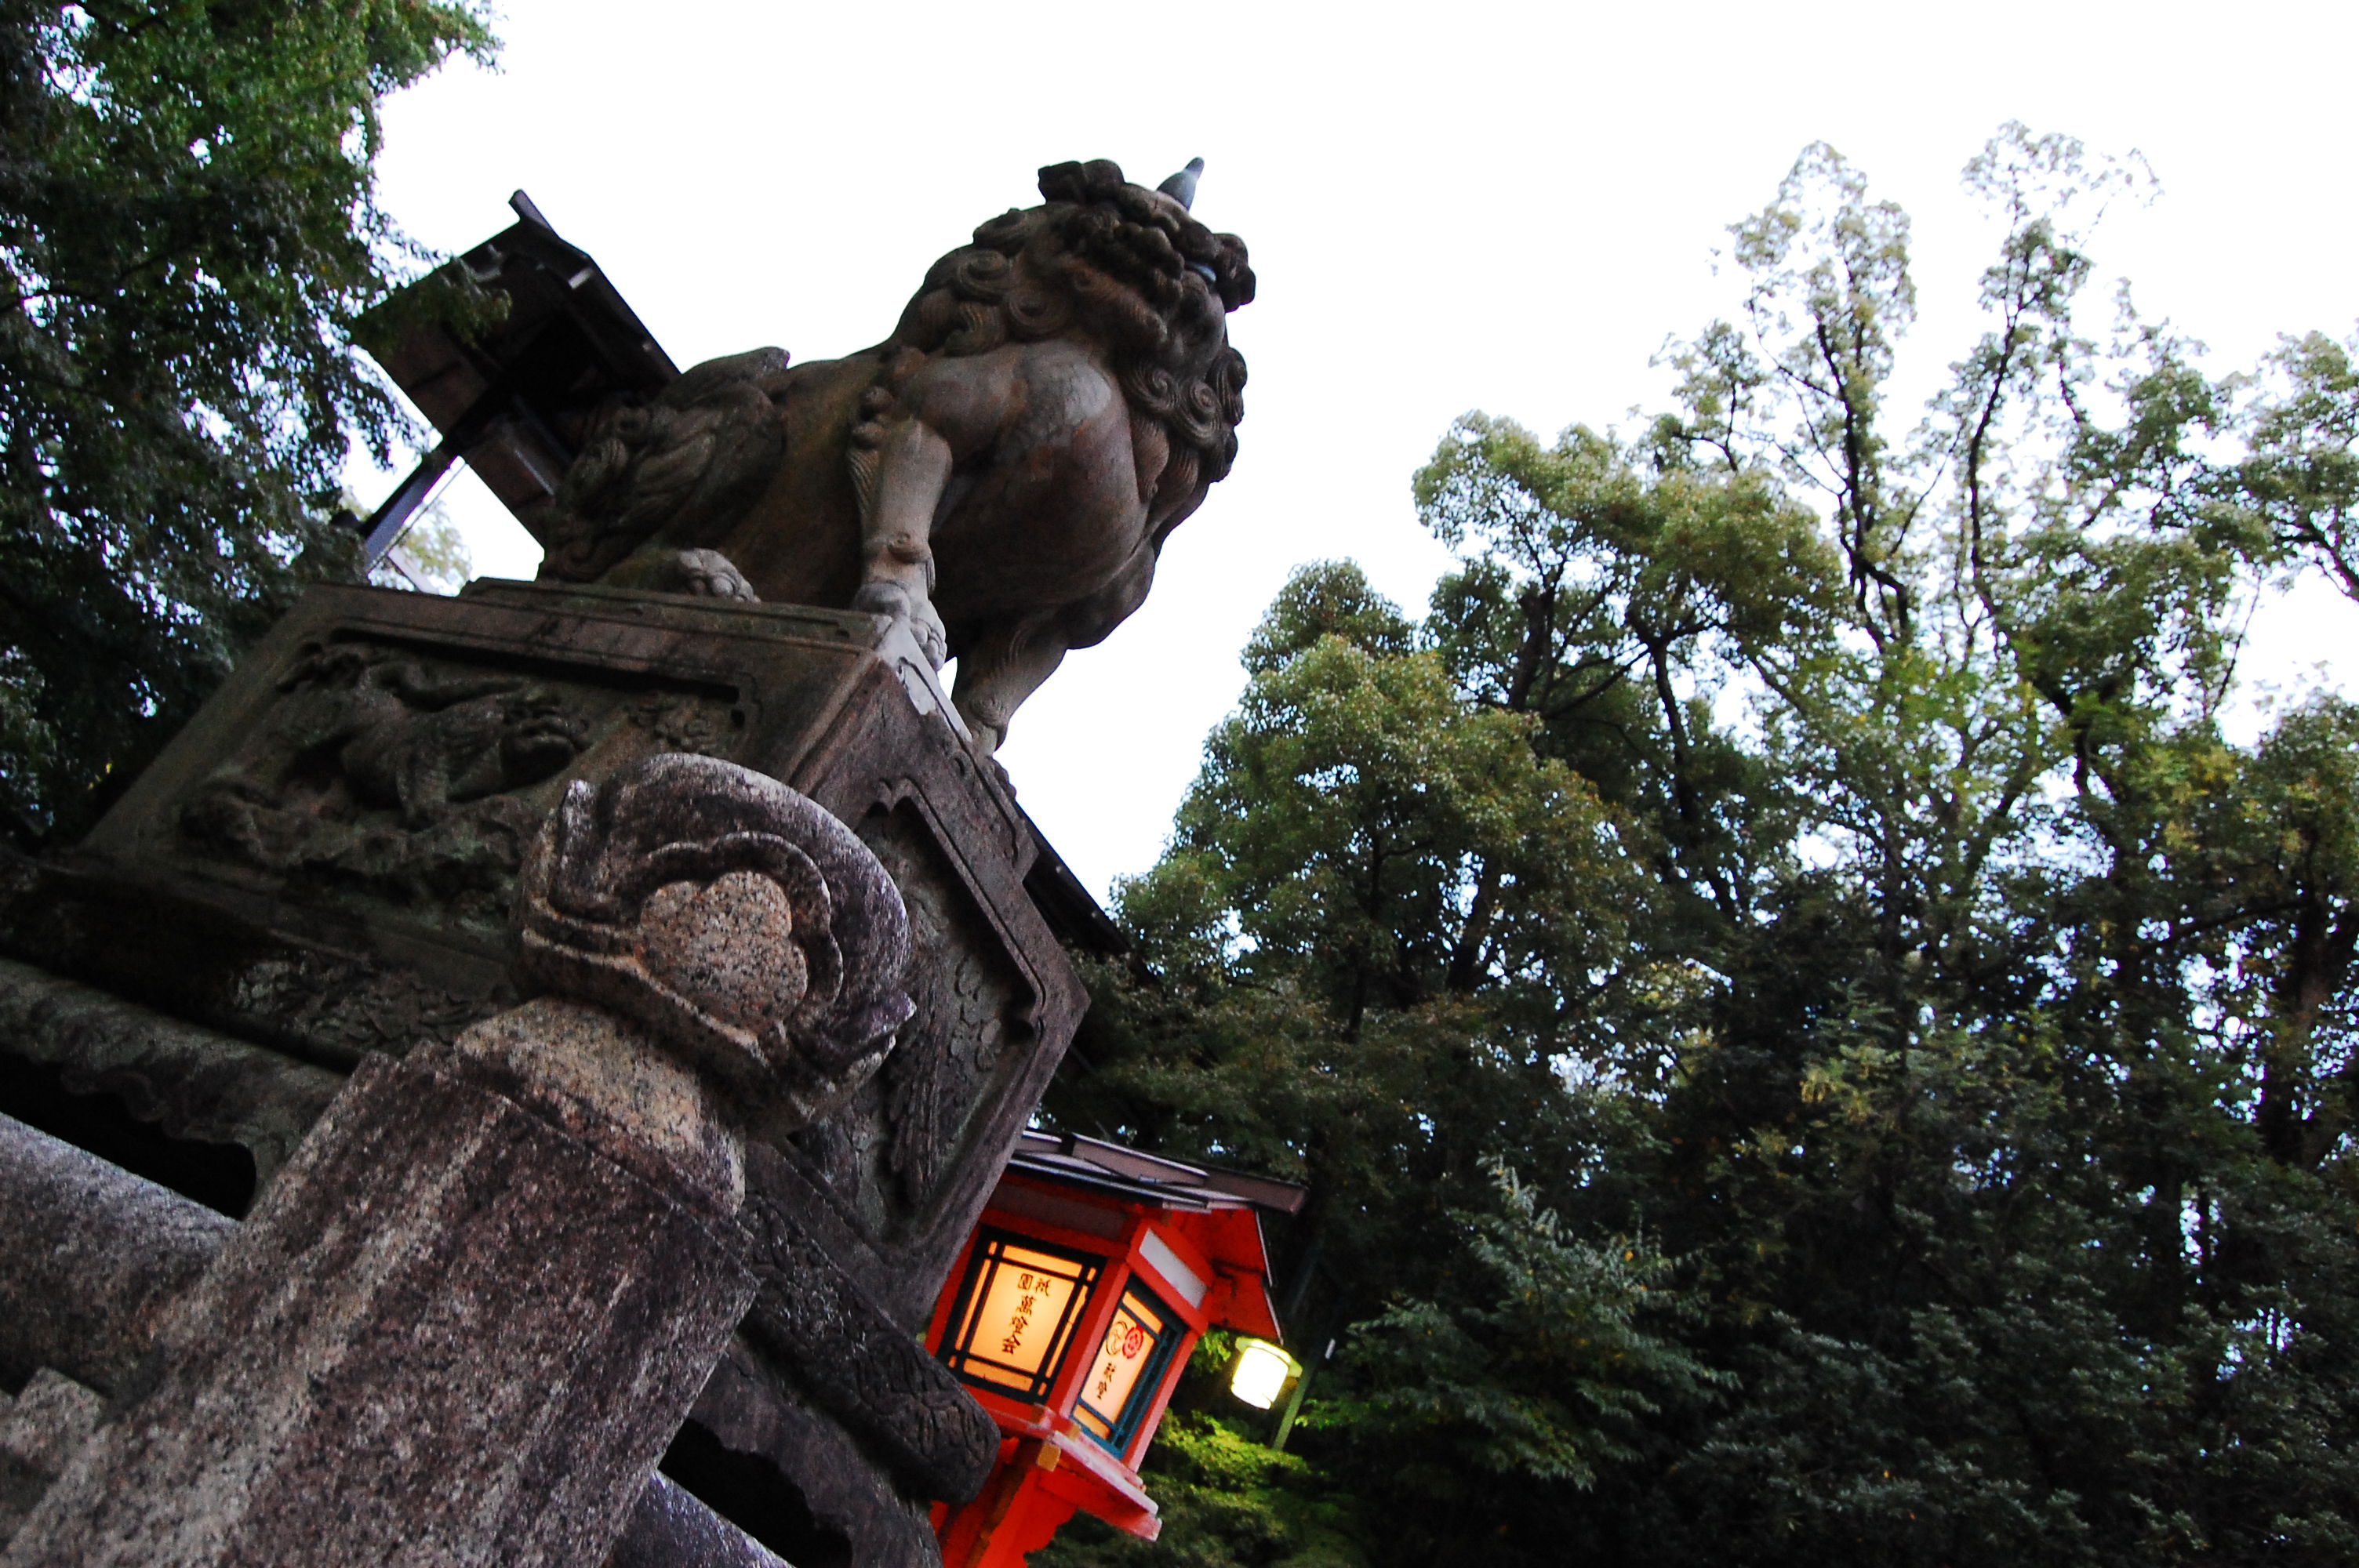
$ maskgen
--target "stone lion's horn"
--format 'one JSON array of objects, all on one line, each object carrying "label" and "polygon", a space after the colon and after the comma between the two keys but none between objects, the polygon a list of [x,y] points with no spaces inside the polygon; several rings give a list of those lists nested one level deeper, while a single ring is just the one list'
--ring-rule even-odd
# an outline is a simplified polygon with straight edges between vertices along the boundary
[{"label": "stone lion's horn", "polygon": [[1199,157],[1191,158],[1184,168],[1165,179],[1158,188],[1159,191],[1171,197],[1184,209],[1190,209],[1205,161]]}]

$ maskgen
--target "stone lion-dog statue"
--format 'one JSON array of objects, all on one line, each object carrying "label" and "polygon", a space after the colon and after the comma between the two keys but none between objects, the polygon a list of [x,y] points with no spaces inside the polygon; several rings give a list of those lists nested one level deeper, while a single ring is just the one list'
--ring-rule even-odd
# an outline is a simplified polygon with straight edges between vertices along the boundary
[{"label": "stone lion-dog statue", "polygon": [[864,610],[904,620],[936,665],[957,660],[953,701],[982,749],[995,750],[1015,710],[1074,648],[1096,644],[1146,600],[1162,543],[1232,468],[1246,367],[1227,340],[1226,315],[1255,297],[1245,245],[1190,215],[1201,158],[1156,190],[1129,183],[1112,161],[1057,164],[1039,173],[1044,205],[1006,212],[934,265],[886,341],[841,359],[790,365],[784,350],[763,348],[697,365],[651,400],[606,410],[561,481],[549,531],[543,578]]}]

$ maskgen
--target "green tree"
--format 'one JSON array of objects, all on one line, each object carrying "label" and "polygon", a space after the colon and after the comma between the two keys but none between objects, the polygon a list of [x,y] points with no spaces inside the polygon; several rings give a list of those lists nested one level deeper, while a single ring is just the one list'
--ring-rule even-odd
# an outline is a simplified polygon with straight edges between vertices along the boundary
[{"label": "green tree", "polygon": [[9,831],[28,842],[79,830],[108,775],[126,771],[189,714],[301,580],[342,561],[327,518],[355,434],[382,459],[399,416],[348,342],[352,322],[414,260],[373,200],[378,101],[459,51],[487,60],[493,47],[479,0],[331,0],[323,5],[212,0],[0,0],[0,802]]},{"label": "green tree", "polygon": [[[439,496],[417,513],[369,578],[375,586],[446,595],[457,593],[473,576],[473,557],[465,535],[449,512],[444,500]],[[347,508],[358,514],[361,509],[348,494]]]},{"label": "green tree", "polygon": [[[1676,405],[1629,440],[1576,427],[1552,443],[1480,414],[1461,420],[1415,481],[1421,515],[1461,557],[1421,623],[1383,611],[1346,568],[1319,568],[1288,587],[1250,649],[1247,698],[1213,738],[1169,856],[1121,896],[1142,961],[1100,979],[1089,1075],[1062,1089],[1057,1115],[1310,1179],[1320,1196],[1286,1241],[1294,1270],[1316,1261],[1297,1328],[1358,1323],[1309,1400],[1300,1470],[1260,1483],[1350,1495],[1373,1563],[2346,1562],[2359,1550],[2359,1255],[2352,970],[2359,933],[2359,709],[2321,694],[2288,705],[2249,745],[2230,735],[2241,636],[2257,593],[2305,569],[2351,587],[2352,351],[2321,336],[2291,340],[2254,377],[2207,376],[2190,347],[2119,302],[2102,338],[2082,328],[2092,223],[2145,176],[2011,125],[1966,168],[2006,228],[1981,289],[1987,329],[1905,427],[1886,406],[1913,302],[1906,220],[1831,148],[1807,149],[1769,205],[1734,228],[1745,308],[1672,349]],[[1284,1562],[1286,1539],[1221,1536],[1234,1562]]]}]

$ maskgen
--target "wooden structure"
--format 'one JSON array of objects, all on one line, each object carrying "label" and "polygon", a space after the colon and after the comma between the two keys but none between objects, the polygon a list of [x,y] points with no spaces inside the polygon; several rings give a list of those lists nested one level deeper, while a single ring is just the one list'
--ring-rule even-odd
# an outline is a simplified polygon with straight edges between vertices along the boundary
[{"label": "wooden structure", "polygon": [[[679,377],[678,368],[590,255],[562,239],[523,190],[509,199],[520,220],[440,270],[425,288],[405,291],[364,319],[361,336],[376,358],[442,438],[362,526],[369,565],[382,558],[454,461],[463,460],[521,523],[538,537],[563,475],[579,453],[591,425],[614,398],[653,397]],[[445,317],[446,309],[464,319],[468,297],[493,303],[499,319],[470,332]]]},{"label": "wooden structure", "polygon": [[1194,1345],[1212,1326],[1277,1336],[1260,1213],[1298,1211],[1305,1192],[1288,1184],[1162,1159],[1098,1140],[1027,1131],[1019,1142],[936,1307],[928,1342],[991,1415],[1003,1437],[990,1480],[972,1504],[936,1509],[946,1568],[1017,1568],[1079,1509],[1149,1541],[1158,1537],[1160,1519],[1136,1472]]}]

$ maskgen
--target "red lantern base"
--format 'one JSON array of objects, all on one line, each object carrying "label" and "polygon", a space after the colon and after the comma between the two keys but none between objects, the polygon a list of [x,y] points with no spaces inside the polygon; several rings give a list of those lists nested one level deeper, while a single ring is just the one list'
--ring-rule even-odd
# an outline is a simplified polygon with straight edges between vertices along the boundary
[{"label": "red lantern base", "polygon": [[997,1464],[980,1496],[956,1511],[937,1507],[936,1526],[945,1568],[1023,1568],[1027,1554],[1046,1545],[1060,1526],[1081,1509],[1145,1541],[1155,1541],[1161,1530],[1156,1504],[1147,1496],[1138,1476],[1043,1408],[1003,1441]]}]

